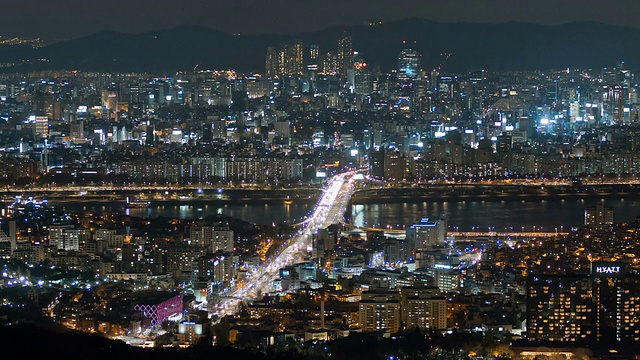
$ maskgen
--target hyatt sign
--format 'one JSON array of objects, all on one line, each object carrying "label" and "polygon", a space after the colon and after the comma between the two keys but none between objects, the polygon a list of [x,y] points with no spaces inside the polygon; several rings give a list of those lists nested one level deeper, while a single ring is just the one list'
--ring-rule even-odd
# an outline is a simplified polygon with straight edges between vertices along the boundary
[{"label": "hyatt sign", "polygon": [[597,277],[616,277],[624,275],[624,263],[616,262],[595,262],[591,264],[591,272],[592,276]]}]

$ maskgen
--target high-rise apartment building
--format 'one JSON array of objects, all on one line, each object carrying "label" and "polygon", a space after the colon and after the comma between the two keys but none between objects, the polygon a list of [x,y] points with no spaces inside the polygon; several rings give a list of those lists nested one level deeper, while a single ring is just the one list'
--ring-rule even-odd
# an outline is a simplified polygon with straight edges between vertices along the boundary
[{"label": "high-rise apartment building", "polygon": [[235,276],[233,258],[232,253],[221,251],[198,258],[197,263],[198,278],[205,278],[216,284],[219,284],[228,281]]},{"label": "high-rise apartment building", "polygon": [[433,329],[437,330],[446,329],[447,311],[447,300],[442,296],[438,287],[403,287],[400,289],[401,299],[401,314],[402,322],[407,329],[417,328],[424,329]]},{"label": "high-rise apartment building", "polygon": [[585,210],[584,223],[585,226],[594,226],[613,225],[614,219],[613,209],[605,207],[604,203],[597,203],[594,207],[590,207]]},{"label": "high-rise apartment building", "polygon": [[436,245],[443,245],[446,239],[447,229],[446,218],[445,220],[444,216],[439,219],[434,219],[424,218],[407,228],[406,234],[406,238],[413,245],[413,249],[418,250],[427,249]]},{"label": "high-rise apartment building", "polygon": [[359,307],[359,316],[360,326],[363,332],[387,331],[394,333],[400,329],[401,325],[401,315],[400,294],[396,292],[387,293],[373,292],[363,292]]},{"label": "high-rise apartment building", "polygon": [[321,73],[328,75],[332,75],[339,72],[339,59],[335,52],[329,50],[324,56],[321,63],[320,69]]},{"label": "high-rise apartment building", "polygon": [[591,282],[587,276],[579,275],[529,275],[527,283],[527,338],[531,340],[541,340],[579,342],[586,342],[595,338],[595,312]]},{"label": "high-rise apartment building", "polygon": [[195,226],[190,229],[190,239],[194,245],[202,246],[212,253],[219,251],[234,252],[234,231],[227,227],[201,226]]},{"label": "high-rise apartment building", "polygon": [[305,68],[304,45],[302,40],[297,40],[291,48],[289,61],[290,63],[289,67],[289,71],[290,75],[300,75],[304,73]]},{"label": "high-rise apartment building", "polygon": [[265,73],[268,78],[272,78],[279,75],[278,58],[278,50],[274,47],[268,47],[266,57],[265,69]]},{"label": "high-rise apartment building", "polygon": [[47,138],[49,137],[49,120],[48,116],[35,116],[34,123],[35,121],[35,126],[34,130],[36,139]]},{"label": "high-rise apartment building", "polygon": [[409,160],[405,153],[398,151],[388,151],[384,153],[384,177],[389,180],[400,181],[407,177]]},{"label": "high-rise apartment building", "polygon": [[265,73],[267,77],[288,76],[300,75],[304,73],[305,67],[304,44],[302,40],[298,40],[293,44],[281,44],[277,50],[275,47],[268,47],[265,60]]}]

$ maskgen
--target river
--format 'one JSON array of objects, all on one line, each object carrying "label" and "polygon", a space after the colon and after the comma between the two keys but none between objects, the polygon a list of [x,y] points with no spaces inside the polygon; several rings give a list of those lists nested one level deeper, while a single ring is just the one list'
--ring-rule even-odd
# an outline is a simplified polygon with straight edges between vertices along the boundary
[{"label": "river", "polygon": [[[609,197],[603,198],[591,197],[587,198],[575,196],[558,199],[522,199],[512,198],[505,200],[469,200],[410,202],[403,201],[378,203],[352,204],[348,213],[349,221],[356,225],[363,226],[402,228],[408,226],[424,217],[438,217],[445,214],[450,230],[469,231],[477,230],[482,231],[492,230],[499,231],[507,229],[533,231],[563,231],[583,225],[585,209],[603,201],[607,207],[613,208],[615,222],[632,221],[640,214],[640,198]],[[283,222],[298,222],[310,213],[314,203],[309,201],[294,201],[290,204],[269,202],[233,203],[212,200],[179,204],[172,203],[152,205],[147,208],[122,209],[116,206],[68,202],[52,204],[71,212],[86,210],[95,212],[112,211],[126,211],[129,215],[139,217],[152,217],[203,218],[210,215],[220,214],[241,219],[251,223],[264,225]]]}]

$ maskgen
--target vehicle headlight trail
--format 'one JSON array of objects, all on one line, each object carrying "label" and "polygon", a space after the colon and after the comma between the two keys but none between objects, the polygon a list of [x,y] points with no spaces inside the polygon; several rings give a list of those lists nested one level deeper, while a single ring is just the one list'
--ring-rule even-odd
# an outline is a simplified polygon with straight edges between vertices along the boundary
[{"label": "vehicle headlight trail", "polygon": [[353,177],[356,172],[347,172],[333,177],[329,180],[311,214],[301,225],[298,231],[285,243],[281,247],[274,258],[268,260],[260,267],[249,273],[245,281],[235,283],[236,285],[227,290],[225,295],[213,309],[212,313],[220,318],[235,314],[239,309],[240,303],[246,299],[255,299],[269,284],[277,275],[280,268],[301,260],[307,252],[307,248],[312,242],[312,237],[318,230],[340,222],[353,192]]}]

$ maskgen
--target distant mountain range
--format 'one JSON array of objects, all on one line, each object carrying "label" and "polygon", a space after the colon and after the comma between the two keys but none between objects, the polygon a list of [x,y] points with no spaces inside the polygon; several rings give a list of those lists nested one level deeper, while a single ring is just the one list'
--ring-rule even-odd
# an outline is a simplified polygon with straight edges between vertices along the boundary
[{"label": "distant mountain range", "polygon": [[408,19],[373,26],[365,25],[330,28],[322,31],[292,35],[233,35],[202,27],[187,25],[167,30],[136,34],[102,31],[86,37],[55,43],[39,48],[18,45],[8,46],[0,45],[0,64],[24,64],[16,66],[0,68],[3,72],[52,69],[74,69],[86,71],[105,71],[167,73],[195,69],[232,69],[242,72],[264,72],[266,48],[302,39],[305,44],[319,44],[321,53],[336,49],[338,39],[344,30],[350,31],[353,39],[353,49],[362,53],[370,64],[380,66],[381,71],[389,71],[397,66],[397,57],[402,47],[402,41],[415,42],[415,48],[423,54],[423,66],[427,69],[442,66],[443,71],[457,72],[484,69],[492,71],[506,70],[557,69],[570,67],[599,69],[612,66],[623,60],[630,69],[640,64],[640,29],[585,22],[553,26],[514,22],[497,24],[463,23],[444,23],[418,19]]}]

